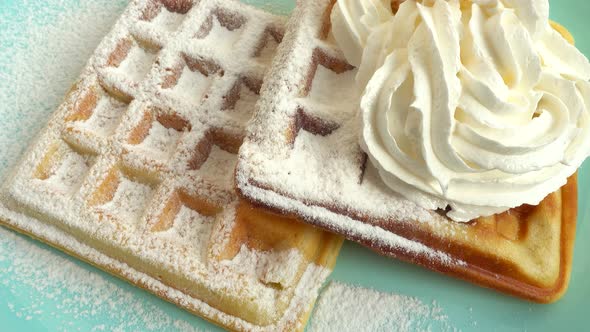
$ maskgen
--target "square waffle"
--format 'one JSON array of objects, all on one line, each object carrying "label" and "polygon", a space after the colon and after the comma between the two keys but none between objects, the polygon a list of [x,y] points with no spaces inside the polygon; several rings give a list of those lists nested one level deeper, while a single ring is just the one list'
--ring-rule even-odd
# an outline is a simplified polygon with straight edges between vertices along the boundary
[{"label": "square waffle", "polygon": [[90,59],[79,80],[2,187],[0,193],[0,219],[2,224],[52,245],[224,327],[234,330],[287,331],[303,329],[319,288],[333,267],[342,239],[292,219],[267,214],[240,200],[234,190],[233,174],[246,123],[252,112],[268,65],[284,33],[284,19],[233,1],[211,0],[138,0],[132,2]]},{"label": "square waffle", "polygon": [[245,198],[270,210],[302,218],[312,224],[346,236],[383,254],[403,259],[448,274],[527,299],[540,302],[550,302],[559,298],[567,288],[571,266],[577,206],[576,176],[572,177],[564,187],[549,196],[537,206],[523,206],[501,214],[464,223],[453,222],[444,216],[444,211],[428,211],[401,197],[383,184],[377,172],[359,146],[360,125],[357,116],[360,99],[354,83],[356,69],[346,62],[331,33],[330,14],[335,0],[303,0],[298,3],[267,80],[263,86],[260,99],[246,139],[240,151],[236,179],[238,189]]}]

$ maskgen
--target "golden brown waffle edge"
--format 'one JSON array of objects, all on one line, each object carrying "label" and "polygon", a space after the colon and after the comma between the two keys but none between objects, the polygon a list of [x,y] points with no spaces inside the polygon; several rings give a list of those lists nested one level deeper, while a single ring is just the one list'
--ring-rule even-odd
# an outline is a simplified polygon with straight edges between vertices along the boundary
[{"label": "golden brown waffle edge", "polygon": [[[403,219],[375,213],[367,208],[356,208],[354,199],[345,191],[358,189],[369,194],[379,191],[379,204],[383,204],[380,188],[370,192],[365,185],[368,169],[366,158],[359,149],[342,156],[340,162],[354,164],[350,169],[360,168],[358,186],[335,185],[339,193],[321,195],[311,191],[313,187],[298,184],[295,180],[286,184],[280,183],[290,178],[283,174],[278,177],[280,161],[288,164],[295,149],[324,148],[323,156],[342,153],[329,145],[348,137],[342,131],[350,130],[349,119],[340,120],[336,114],[342,111],[336,106],[333,111],[329,105],[305,103],[302,99],[309,98],[320,65],[335,77],[350,70],[330,38],[330,11],[335,1],[300,1],[282,47],[273,66],[272,78],[263,89],[258,115],[253,122],[238,164],[237,183],[241,196],[270,211],[304,219],[309,223],[343,235],[384,255],[395,257],[502,292],[536,302],[549,303],[558,300],[567,290],[571,269],[577,209],[577,176],[572,176],[564,187],[550,195],[536,207],[523,206],[499,215],[479,219],[466,224],[457,223],[433,214],[430,221],[409,218]],[[328,173],[315,177],[310,173],[318,191],[324,190],[322,177],[330,177],[326,182],[343,180]],[[569,40],[573,42],[567,30],[552,22],[552,26]],[[267,162],[257,154],[268,152],[267,158],[271,159],[278,155],[276,164]],[[284,104],[276,101],[291,99],[298,107],[285,108]],[[259,170],[266,162],[270,165],[268,169]],[[307,160],[303,167],[313,164],[314,160]],[[295,172],[297,168],[284,166],[290,172]],[[316,162],[330,164],[331,160],[325,159]],[[305,144],[300,142],[303,131],[306,139]],[[326,90],[326,99],[329,104],[330,90]],[[279,96],[274,99],[265,89]],[[292,73],[298,70],[305,74],[300,76]],[[335,105],[340,105],[338,99],[331,99]],[[307,58],[306,62],[296,57]]]}]

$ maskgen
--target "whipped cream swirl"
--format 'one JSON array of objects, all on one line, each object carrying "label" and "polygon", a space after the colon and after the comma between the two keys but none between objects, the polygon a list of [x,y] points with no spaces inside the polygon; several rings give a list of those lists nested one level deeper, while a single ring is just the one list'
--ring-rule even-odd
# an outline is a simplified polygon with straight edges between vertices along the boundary
[{"label": "whipped cream swirl", "polygon": [[426,209],[451,209],[446,215],[457,222],[502,212],[524,204],[536,205],[550,193],[560,188],[590,154],[590,63],[580,52],[550,26],[548,0],[410,0],[403,2],[394,15],[389,0],[338,0],[332,12],[332,33],[350,63],[358,67],[357,84],[363,92],[361,103],[362,134],[361,145],[377,168],[382,179],[390,187]]}]

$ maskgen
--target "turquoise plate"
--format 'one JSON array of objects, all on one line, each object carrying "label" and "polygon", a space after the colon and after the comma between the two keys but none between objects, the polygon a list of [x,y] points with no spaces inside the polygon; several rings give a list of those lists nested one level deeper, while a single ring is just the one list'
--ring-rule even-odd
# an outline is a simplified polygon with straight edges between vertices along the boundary
[{"label": "turquoise plate", "polygon": [[[216,327],[152,295],[37,242],[0,229],[0,330],[28,331],[65,330],[184,330],[192,327],[199,330],[216,331]],[[369,250],[349,242],[345,243],[331,279],[341,282],[414,297],[427,304],[435,302],[445,316],[447,324],[443,326],[433,318],[432,329],[483,330],[553,331],[564,328],[577,331],[588,330],[586,317],[590,303],[590,283],[586,281],[590,273],[590,163],[586,162],[580,171],[579,184],[579,212],[573,269],[569,292],[558,302],[551,305],[538,305],[516,299],[451,278],[440,275],[416,266],[378,256]],[[11,59],[15,50],[34,49],[34,45],[27,45],[33,38],[30,31],[44,31],[38,26],[51,26],[62,11],[90,3],[90,0],[57,0],[38,2],[0,0],[0,80],[18,82],[15,78],[33,80],[37,74],[23,75],[17,61],[47,61],[47,66],[66,58],[69,50],[53,47],[57,54],[47,54],[44,58],[32,52],[21,52],[25,59]],[[44,124],[45,120],[59,102],[59,98],[24,100],[18,96],[19,88],[0,84],[0,109],[0,177],[14,160],[8,157],[23,149],[34,132]],[[578,47],[590,57],[589,19],[590,2],[583,0],[553,1],[551,5],[552,18],[567,27],[576,38]],[[247,0],[247,2],[281,13],[288,13],[294,6],[292,1]],[[73,82],[78,72],[66,77],[55,77],[61,83],[59,91],[49,91],[56,96],[63,96],[67,88],[63,81]],[[124,2],[100,0],[112,8],[112,22],[125,6]],[[110,294],[101,294],[102,288],[110,290]],[[92,52],[92,47],[87,48],[81,54]],[[75,277],[70,276],[69,270],[76,271]],[[46,63],[35,63],[41,69]],[[81,69],[83,61],[76,64]]]}]

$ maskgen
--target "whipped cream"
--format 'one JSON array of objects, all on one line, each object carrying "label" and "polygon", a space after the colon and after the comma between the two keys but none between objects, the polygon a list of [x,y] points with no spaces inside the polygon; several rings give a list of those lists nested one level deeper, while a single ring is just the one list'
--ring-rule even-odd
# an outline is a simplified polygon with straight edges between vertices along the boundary
[{"label": "whipped cream", "polygon": [[350,64],[359,67],[364,49],[367,42],[367,38],[371,32],[387,21],[391,20],[393,14],[391,9],[390,0],[338,0],[335,4],[331,16],[331,21],[333,34],[338,44],[346,55],[346,57]]},{"label": "whipped cream", "polygon": [[549,25],[549,0],[444,0],[404,1],[394,15],[388,1],[372,0],[339,0],[332,11],[332,32],[348,61],[359,68],[356,83],[363,92],[361,103],[362,134],[361,145],[377,168],[382,179],[390,188],[427,209],[451,209],[446,215],[457,222],[502,212],[524,204],[536,205],[550,193],[560,188],[590,154],[590,63],[581,53]]}]

